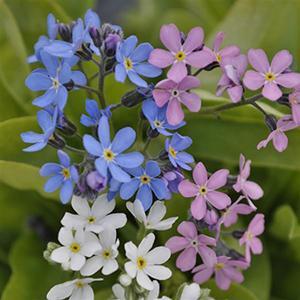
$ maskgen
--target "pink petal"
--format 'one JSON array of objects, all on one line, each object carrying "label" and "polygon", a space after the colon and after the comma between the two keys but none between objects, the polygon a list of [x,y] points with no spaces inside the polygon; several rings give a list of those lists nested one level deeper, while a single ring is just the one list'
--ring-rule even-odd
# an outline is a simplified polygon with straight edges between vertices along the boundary
[{"label": "pink petal", "polygon": [[196,238],[198,233],[197,232],[196,225],[195,227],[194,223],[188,221],[184,221],[178,226],[177,230],[181,235],[190,239],[194,239]]},{"label": "pink petal", "polygon": [[205,50],[201,50],[203,51],[199,51],[193,52],[186,57],[186,62],[193,67],[198,68],[203,68],[215,61],[215,56],[213,55],[209,52]]},{"label": "pink petal", "polygon": [[179,192],[185,197],[187,197],[187,198],[196,196],[198,193],[198,187],[193,183],[188,180],[185,180],[181,181],[178,187]]},{"label": "pink petal", "polygon": [[193,277],[193,281],[199,284],[201,284],[209,280],[209,279],[213,274],[213,268],[207,268],[205,269],[204,269],[196,273]]},{"label": "pink petal", "polygon": [[300,104],[292,104],[291,106],[293,119],[296,124],[299,125],[300,125]]},{"label": "pink petal", "polygon": [[181,37],[180,32],[176,26],[175,24],[169,24],[167,25],[163,25],[161,28],[160,33],[160,37],[161,41],[165,46],[165,47],[171,51],[175,52],[175,53],[179,51],[181,47]]},{"label": "pink petal", "polygon": [[282,74],[277,77],[276,76],[276,81],[278,84],[287,88],[293,88],[298,85],[299,85],[300,81],[300,74],[298,73],[285,73],[287,74]]},{"label": "pink petal", "polygon": [[219,209],[223,209],[230,205],[231,201],[230,197],[226,194],[221,192],[215,191],[209,191],[206,196],[208,201],[216,208]]},{"label": "pink petal", "polygon": [[257,236],[258,235],[262,234],[264,230],[264,215],[262,214],[256,214],[252,220],[251,221],[249,225],[248,229],[252,234]]},{"label": "pink petal", "polygon": [[167,90],[171,90],[175,88],[176,86],[177,88],[177,83],[172,80],[168,79],[165,79],[161,81],[156,84],[155,88],[163,89]]},{"label": "pink petal", "polygon": [[198,252],[199,250],[199,255],[200,255],[203,262],[206,266],[213,267],[214,264],[216,260],[216,255],[215,251],[210,248],[206,246],[200,246]]},{"label": "pink petal", "polygon": [[203,234],[200,234],[198,237],[199,244],[200,243],[205,245],[209,245],[214,246],[216,245],[216,242],[215,238],[213,238]]},{"label": "pink petal", "polygon": [[285,133],[278,131],[274,136],[273,141],[273,145],[275,149],[279,152],[283,152],[287,148],[288,144],[288,139]]},{"label": "pink petal", "polygon": [[159,67],[159,68],[163,68],[167,67],[173,63],[175,59],[173,55],[170,52],[163,49],[154,49],[151,53],[148,61],[153,65]]},{"label": "pink petal", "polygon": [[251,199],[256,200],[262,197],[264,193],[263,192],[262,188],[256,183],[251,181],[245,181],[243,185],[243,190],[247,196]]},{"label": "pink petal", "polygon": [[240,175],[241,175],[243,179],[247,179],[250,175],[250,172],[251,160],[247,160],[245,163],[245,160],[243,165],[240,164]]},{"label": "pink petal", "polygon": [[246,87],[251,90],[256,90],[260,88],[264,85],[264,77],[259,73],[255,71],[251,70],[250,70],[246,72],[244,78],[243,77],[243,82]]},{"label": "pink petal", "polygon": [[168,91],[160,89],[154,89],[152,93],[154,99],[157,105],[157,106],[162,107],[168,102],[171,96],[171,93]]},{"label": "pink petal", "polygon": [[226,184],[228,175],[229,175],[229,171],[226,169],[221,169],[212,174],[208,180],[207,185],[208,188],[213,190],[218,189],[222,187]]},{"label": "pink petal", "polygon": [[187,90],[198,87],[200,85],[200,81],[197,77],[193,76],[186,76],[180,83],[179,81],[178,88],[180,90]]},{"label": "pink petal", "polygon": [[243,91],[243,87],[241,85],[237,85],[239,86],[236,86],[232,88],[228,88],[227,91],[228,94],[233,103],[237,103],[238,102],[242,99]]},{"label": "pink petal", "polygon": [[241,272],[236,269],[237,268],[231,267],[225,267],[223,270],[224,274],[233,281],[239,283],[243,282],[244,281],[244,277]]},{"label": "pink petal", "polygon": [[174,98],[170,100],[168,105],[166,114],[167,120],[170,125],[177,125],[182,122],[184,118],[184,114],[180,103],[177,99]]},{"label": "pink petal", "polygon": [[220,48],[222,43],[223,43],[224,37],[225,36],[224,32],[220,32],[218,33],[217,33],[216,37],[213,43],[213,48],[214,52],[218,52]]},{"label": "pink petal", "polygon": [[191,210],[192,216],[197,220],[199,220],[203,219],[206,213],[207,209],[206,203],[205,199],[201,196],[199,196],[192,202],[191,206]]},{"label": "pink petal", "polygon": [[260,150],[261,148],[265,148],[267,145],[273,138],[276,132],[277,131],[272,131],[267,138],[268,139],[263,140],[257,145],[257,149]]},{"label": "pink petal", "polygon": [[271,69],[273,73],[278,74],[282,73],[284,71],[292,64],[293,58],[291,54],[286,50],[281,50],[283,51],[279,51],[273,58],[271,64]]},{"label": "pink petal", "polygon": [[202,46],[204,37],[204,32],[202,28],[200,27],[195,27],[191,29],[183,45],[183,49],[185,53],[187,53],[191,52],[197,48]]},{"label": "pink petal", "polygon": [[180,96],[181,103],[183,103],[189,110],[189,111],[193,112],[197,112],[199,111],[201,107],[201,103],[200,98],[197,94],[193,93],[182,92]]},{"label": "pink petal", "polygon": [[241,214],[246,215],[251,213],[252,211],[253,213],[253,208],[246,204],[238,204],[232,209],[239,214]]},{"label": "pink petal", "polygon": [[171,252],[174,253],[178,252],[186,248],[190,243],[186,238],[177,236],[173,236],[175,237],[171,237],[166,243],[165,246],[170,249]]},{"label": "pink petal", "polygon": [[200,186],[206,185],[206,184],[208,177],[207,171],[203,163],[199,162],[195,167],[193,171],[193,178],[196,184]]},{"label": "pink petal", "polygon": [[182,62],[175,62],[169,71],[168,70],[167,77],[177,83],[178,83],[182,80],[187,76],[187,69],[185,63],[181,61]]},{"label": "pink petal", "polygon": [[251,250],[253,254],[261,254],[263,250],[263,247],[262,243],[259,238],[253,237],[255,238],[252,238],[250,246]]},{"label": "pink petal", "polygon": [[236,212],[230,210],[230,208],[223,217],[223,223],[225,227],[229,227],[237,222],[238,217],[236,213]]},{"label": "pink petal", "polygon": [[[220,51],[219,52],[220,57],[221,55],[222,60],[225,58],[230,57],[234,57],[240,54],[240,50],[239,47],[238,47],[234,45],[229,45],[231,46],[228,46],[224,48]],[[222,63],[222,61],[220,62]]]},{"label": "pink petal", "polygon": [[176,261],[176,265],[182,272],[188,271],[195,267],[196,261],[196,255],[197,253],[194,247],[188,247],[190,248],[186,248],[178,257]]},{"label": "pink petal", "polygon": [[250,49],[248,52],[248,59],[253,68],[259,72],[265,73],[269,71],[269,67],[270,67],[266,53],[261,49]]},{"label": "pink petal", "polygon": [[223,270],[222,270],[215,272],[215,277],[216,283],[219,288],[223,290],[227,290],[229,287],[231,283],[231,280],[224,274]]},{"label": "pink petal", "polygon": [[273,82],[267,82],[264,86],[262,93],[263,96],[268,99],[272,101],[276,101],[277,100],[282,96],[282,92],[278,86]]}]

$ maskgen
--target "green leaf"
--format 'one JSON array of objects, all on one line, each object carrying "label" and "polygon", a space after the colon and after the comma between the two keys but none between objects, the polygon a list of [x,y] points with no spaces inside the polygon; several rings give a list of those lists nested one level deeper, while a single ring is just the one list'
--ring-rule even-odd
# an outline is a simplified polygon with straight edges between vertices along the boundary
[{"label": "green leaf", "polygon": [[95,300],[103,300],[110,299],[110,296],[112,296],[112,290],[110,289],[105,289],[98,291],[95,295]]}]

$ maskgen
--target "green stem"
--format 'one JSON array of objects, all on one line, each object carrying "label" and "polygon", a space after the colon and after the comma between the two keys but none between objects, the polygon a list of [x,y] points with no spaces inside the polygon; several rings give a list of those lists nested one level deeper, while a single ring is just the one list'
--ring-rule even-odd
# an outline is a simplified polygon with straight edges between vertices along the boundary
[{"label": "green stem", "polygon": [[73,147],[69,145],[65,145],[65,148],[70,151],[83,155],[87,154],[86,153],[86,151]]},{"label": "green stem", "polygon": [[99,65],[99,73],[98,90],[98,96],[100,104],[103,110],[104,108],[105,110],[106,104],[104,94],[104,88],[105,70],[105,62],[106,62],[103,52],[101,56],[102,58],[101,62]]},{"label": "green stem", "polygon": [[75,88],[76,87],[87,90],[87,91],[92,92],[98,95],[99,95],[99,91],[98,90],[88,86],[75,84]]}]

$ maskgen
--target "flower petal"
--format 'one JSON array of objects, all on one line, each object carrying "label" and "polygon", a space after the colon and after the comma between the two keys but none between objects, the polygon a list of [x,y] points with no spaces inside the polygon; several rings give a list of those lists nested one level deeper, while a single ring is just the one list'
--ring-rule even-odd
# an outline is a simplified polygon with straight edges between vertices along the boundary
[{"label": "flower petal", "polygon": [[259,72],[266,73],[269,71],[269,67],[270,67],[266,53],[261,49],[250,49],[248,52],[248,59],[253,68]]},{"label": "flower petal", "polygon": [[180,32],[175,24],[169,24],[167,25],[163,25],[160,30],[160,39],[166,48],[175,53],[179,51],[181,47],[181,37]]},{"label": "flower petal", "polygon": [[287,50],[283,50],[276,53],[276,54],[273,58],[271,64],[271,69],[275,74],[279,74],[286,70],[292,63],[293,58],[291,54]]},{"label": "flower petal", "polygon": [[183,45],[183,48],[184,52],[188,53],[191,52],[197,48],[201,47],[203,43],[204,36],[204,32],[202,28],[200,27],[195,27],[191,29],[187,36]]},{"label": "flower petal", "polygon": [[282,92],[280,88],[273,82],[269,82],[265,84],[262,93],[262,95],[266,98],[272,101],[276,101],[277,100],[282,96]]},{"label": "flower petal", "polygon": [[121,129],[116,133],[112,143],[111,148],[114,153],[118,154],[128,149],[134,142],[136,138],[136,134],[134,130],[130,127],[126,127]]},{"label": "flower petal", "polygon": [[161,68],[165,68],[169,66],[173,63],[175,59],[173,55],[168,51],[161,49],[154,49],[151,53],[149,59],[149,63],[150,63],[155,66]]}]

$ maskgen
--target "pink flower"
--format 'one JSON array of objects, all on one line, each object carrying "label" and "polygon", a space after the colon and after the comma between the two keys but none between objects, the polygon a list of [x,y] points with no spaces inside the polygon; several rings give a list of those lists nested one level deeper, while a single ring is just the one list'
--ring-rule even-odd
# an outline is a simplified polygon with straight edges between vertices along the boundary
[{"label": "pink flower", "polygon": [[161,49],[154,49],[150,55],[149,62],[153,65],[161,68],[165,68],[171,65],[172,66],[168,73],[168,77],[171,78],[177,82],[181,81],[187,74],[186,64],[197,68],[202,68],[211,63],[210,56],[206,52],[198,51],[203,45],[204,33],[202,27],[195,27],[190,30],[184,42],[182,40],[181,34],[175,24],[169,24],[161,26],[160,35],[160,40],[169,51]]},{"label": "pink flower", "polygon": [[241,245],[245,244],[246,248],[245,255],[246,261],[250,263],[251,259],[251,252],[254,254],[261,254],[263,249],[262,242],[256,237],[262,234],[264,230],[264,215],[262,214],[256,214],[250,223],[247,230],[239,241],[240,246]]},{"label": "pink flower", "polygon": [[200,83],[199,79],[193,76],[187,76],[178,82],[171,79],[167,79],[163,80],[158,83],[153,91],[153,96],[158,107],[163,107],[167,103],[168,103],[166,115],[168,123],[171,125],[177,125],[183,121],[184,117],[184,113],[180,104],[184,104],[191,112],[199,112],[201,105],[201,101],[199,96],[193,92],[189,92],[190,89],[198,87]]},{"label": "pink flower", "polygon": [[206,215],[207,209],[207,202],[214,207],[220,210],[225,208],[230,205],[231,201],[230,197],[224,193],[217,191],[216,190],[222,187],[226,184],[229,171],[225,169],[219,170],[211,175],[209,179],[207,171],[204,165],[200,161],[196,166],[193,171],[193,178],[195,183],[191,182],[188,180],[183,180],[179,185],[179,192],[185,197],[192,197],[196,196],[195,200],[191,203],[191,213],[195,219],[200,220]]},{"label": "pink flower", "polygon": [[192,273],[195,273],[193,279],[196,283],[201,284],[209,280],[209,279],[214,273],[217,286],[222,290],[226,290],[229,288],[232,281],[239,283],[243,282],[244,278],[242,274],[239,269],[247,269],[249,266],[249,264],[243,261],[237,260],[232,260],[228,257],[224,256],[220,256],[215,258],[214,265],[208,265],[202,264],[193,269]]},{"label": "pink flower", "polygon": [[177,231],[183,236],[176,236],[172,237],[166,242],[166,246],[170,249],[172,253],[183,251],[178,257],[176,261],[176,265],[180,270],[184,272],[190,270],[195,267],[196,263],[197,254],[200,255],[204,263],[208,264],[212,264],[215,260],[215,252],[210,248],[206,245],[215,246],[216,244],[215,239],[202,234],[199,235],[196,226],[191,222],[184,221],[178,226]]},{"label": "pink flower", "polygon": [[209,58],[213,62],[217,62],[222,66],[225,59],[228,58],[232,58],[240,54],[240,50],[237,46],[233,45],[228,46],[220,50],[221,45],[223,42],[225,36],[224,32],[219,32],[216,36],[216,37],[213,44],[213,51],[209,48],[204,46],[203,48],[203,52],[207,53]]},{"label": "pink flower", "polygon": [[242,78],[246,70],[247,66],[247,57],[244,55],[240,55],[232,58],[231,57],[223,60],[223,67],[222,65],[223,74],[218,83],[216,95],[219,96],[226,90],[231,100],[235,103],[241,100],[243,95],[243,91]]},{"label": "pink flower", "polygon": [[287,148],[288,144],[288,139],[285,133],[285,132],[293,129],[297,127],[297,126],[293,120],[291,115],[287,115],[278,120],[277,124],[277,128],[271,132],[267,138],[267,139],[263,140],[257,145],[257,149],[259,150],[266,147],[268,143],[272,140],[274,148],[279,152],[282,152]]},{"label": "pink flower", "polygon": [[257,90],[263,87],[262,94],[265,98],[274,101],[278,100],[282,96],[282,92],[279,86],[282,86],[288,88],[292,88],[299,84],[300,84],[300,74],[298,73],[288,72],[288,69],[291,64],[293,59],[291,54],[287,50],[283,50],[277,53],[272,60],[271,65],[270,65],[267,57],[265,52],[261,49],[250,49],[248,53],[248,59],[252,67],[257,71],[250,70],[246,72],[243,82],[246,87],[251,90]]},{"label": "pink flower", "polygon": [[239,162],[240,173],[238,177],[237,176],[237,181],[233,186],[234,190],[239,193],[240,192],[242,192],[247,199],[251,199],[256,200],[262,197],[263,195],[263,191],[260,186],[256,183],[252,181],[246,180],[249,178],[250,174],[250,170],[251,160],[246,161],[244,156],[241,153],[240,158],[240,164]]},{"label": "pink flower", "polygon": [[293,121],[298,125],[300,125],[300,86],[298,87],[296,87],[295,91],[289,95],[288,99],[291,106]]}]

